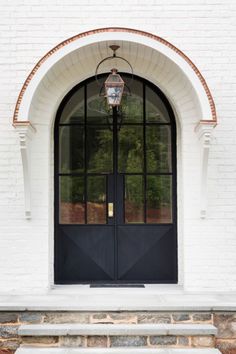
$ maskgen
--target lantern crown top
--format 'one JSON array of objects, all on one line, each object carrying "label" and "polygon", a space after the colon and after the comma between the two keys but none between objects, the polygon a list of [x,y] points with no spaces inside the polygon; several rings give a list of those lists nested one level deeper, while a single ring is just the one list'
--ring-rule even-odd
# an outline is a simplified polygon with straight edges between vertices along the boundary
[{"label": "lantern crown top", "polygon": [[107,83],[114,84],[124,84],[124,82],[120,75],[118,74],[118,70],[116,68],[112,68],[111,71],[111,72],[107,78],[105,82],[105,84],[109,84]]}]

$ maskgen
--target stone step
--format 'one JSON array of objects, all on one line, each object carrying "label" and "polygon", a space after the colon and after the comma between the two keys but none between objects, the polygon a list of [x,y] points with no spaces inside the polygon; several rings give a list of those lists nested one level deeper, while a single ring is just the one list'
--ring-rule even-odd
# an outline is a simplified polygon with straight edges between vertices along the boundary
[{"label": "stone step", "polygon": [[23,337],[24,336],[94,336],[149,336],[157,335],[164,336],[168,335],[181,336],[212,336],[217,334],[217,328],[210,324],[31,324],[27,325],[21,325],[18,330],[18,334]]},{"label": "stone step", "polygon": [[123,347],[117,348],[55,348],[51,347],[51,348],[27,347],[21,347],[17,349],[16,354],[222,354],[218,349],[206,348],[199,349],[195,348],[194,349],[190,348],[185,349],[183,348],[154,348],[156,349],[150,348],[127,348]]}]

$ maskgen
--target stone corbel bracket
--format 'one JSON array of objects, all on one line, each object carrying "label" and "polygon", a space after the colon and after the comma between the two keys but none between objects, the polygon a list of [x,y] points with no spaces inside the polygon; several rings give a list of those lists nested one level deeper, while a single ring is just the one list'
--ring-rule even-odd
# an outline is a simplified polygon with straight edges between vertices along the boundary
[{"label": "stone corbel bracket", "polygon": [[209,154],[212,136],[212,132],[216,125],[216,122],[209,121],[209,122],[204,121],[204,122],[200,121],[196,127],[195,130],[201,143],[201,176],[200,199],[200,217],[205,220],[207,213],[207,186],[208,168],[208,164]]},{"label": "stone corbel bracket", "polygon": [[30,177],[31,173],[30,172],[30,141],[36,130],[29,122],[18,122],[13,125],[18,133],[19,137],[19,141],[22,161],[23,170],[24,190],[25,212],[25,218],[30,220],[31,216],[31,198]]}]

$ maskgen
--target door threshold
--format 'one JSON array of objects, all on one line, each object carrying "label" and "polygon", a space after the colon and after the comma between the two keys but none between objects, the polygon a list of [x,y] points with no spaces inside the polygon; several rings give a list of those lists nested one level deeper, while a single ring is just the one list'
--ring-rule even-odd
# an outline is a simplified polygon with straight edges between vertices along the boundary
[{"label": "door threshold", "polygon": [[145,288],[145,285],[143,284],[90,284],[90,288]]},{"label": "door threshold", "polygon": [[[114,296],[114,294],[126,295],[130,294],[134,295],[141,294],[151,295],[172,294],[182,294],[184,291],[183,285],[177,284],[161,284],[133,283],[114,284],[110,283],[88,283],[86,284],[56,284],[52,285],[49,291],[50,294],[59,295],[70,295],[74,294],[79,295],[84,295],[88,296],[93,295],[109,295]],[[137,285],[139,286],[141,285],[143,287],[136,287]],[[101,287],[105,284],[106,286]]]}]

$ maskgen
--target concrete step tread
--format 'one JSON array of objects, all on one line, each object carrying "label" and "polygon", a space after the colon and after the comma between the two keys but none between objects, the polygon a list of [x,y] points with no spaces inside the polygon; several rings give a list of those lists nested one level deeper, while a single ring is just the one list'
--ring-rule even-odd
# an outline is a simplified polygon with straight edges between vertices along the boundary
[{"label": "concrete step tread", "polygon": [[80,323],[74,324],[66,323],[64,324],[35,324],[21,325],[18,330],[18,334],[21,336],[41,336],[58,335],[62,336],[69,335],[194,335],[192,336],[201,335],[217,335],[217,328],[210,324],[78,324]]},{"label": "concrete step tread", "polygon": [[200,348],[202,349],[194,348],[188,348],[184,349],[180,348],[142,348],[132,347],[126,348],[128,347],[110,348],[64,348],[50,348],[28,347],[21,347],[17,349],[16,354],[222,354],[218,349],[210,348]]}]

